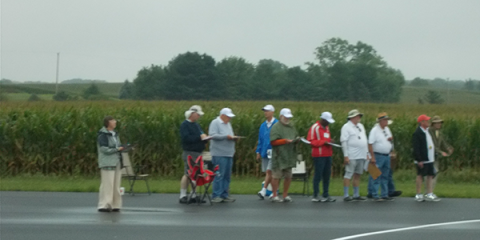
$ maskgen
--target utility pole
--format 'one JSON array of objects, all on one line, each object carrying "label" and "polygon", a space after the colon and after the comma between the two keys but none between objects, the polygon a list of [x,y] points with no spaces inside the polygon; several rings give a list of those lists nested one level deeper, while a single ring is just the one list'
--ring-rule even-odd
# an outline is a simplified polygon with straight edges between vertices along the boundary
[{"label": "utility pole", "polygon": [[60,54],[58,51],[57,55],[57,59],[56,72],[56,87],[55,94],[58,94],[58,86],[59,70],[59,58]]}]

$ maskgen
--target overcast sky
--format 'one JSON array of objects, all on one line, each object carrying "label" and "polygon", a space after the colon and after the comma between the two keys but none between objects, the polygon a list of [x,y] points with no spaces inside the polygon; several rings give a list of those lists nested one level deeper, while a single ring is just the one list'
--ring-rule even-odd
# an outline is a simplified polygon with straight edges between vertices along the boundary
[{"label": "overcast sky", "polygon": [[101,79],[113,82],[128,79],[133,80],[140,69],[151,64],[166,65],[174,57],[187,51],[195,51],[213,56],[217,61],[230,56],[239,56],[254,64],[265,58],[277,60],[289,66],[304,66],[305,62],[315,61],[313,50],[329,38],[340,37],[354,43],[361,41],[373,46],[392,68],[400,69],[407,79],[421,78],[480,79],[480,0],[353,0],[349,1],[339,0],[320,1],[294,0],[289,1],[273,0],[241,0],[235,1],[215,0],[132,0],[128,1],[110,0],[1,0],[1,77],[19,81],[55,81],[56,55],[60,51],[60,80],[75,78]]}]

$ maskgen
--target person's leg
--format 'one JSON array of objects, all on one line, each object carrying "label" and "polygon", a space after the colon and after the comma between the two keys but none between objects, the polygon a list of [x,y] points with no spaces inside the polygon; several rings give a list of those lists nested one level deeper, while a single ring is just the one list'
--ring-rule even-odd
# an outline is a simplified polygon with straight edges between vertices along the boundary
[{"label": "person's leg", "polygon": [[374,182],[373,178],[369,175],[369,177],[367,178],[369,178],[367,187],[367,191],[368,195],[374,196],[373,195],[374,190],[373,187],[373,180]]},{"label": "person's leg", "polygon": [[354,193],[353,197],[356,198],[354,197],[358,197],[360,196],[359,193],[358,189],[360,184],[360,174],[356,173],[354,173],[353,178],[353,183]]},{"label": "person's leg", "polygon": [[354,172],[354,168],[353,161],[349,161],[351,162],[347,165],[345,165],[345,173],[343,182],[344,186],[344,198],[349,197],[349,192],[350,180],[352,179]]},{"label": "person's leg", "polygon": [[427,187],[426,185],[427,189],[426,190],[427,194],[429,194],[433,193],[433,176],[426,176],[426,183]]},{"label": "person's leg", "polygon": [[289,188],[292,180],[292,170],[290,169],[285,169],[284,172],[284,177],[285,175],[284,182],[284,187],[283,194],[283,198],[286,198],[288,195]]},{"label": "person's leg", "polygon": [[224,177],[226,170],[226,163],[225,163],[223,158],[222,157],[212,156],[212,162],[214,166],[219,166],[219,171],[218,169],[219,174],[215,177],[213,183],[212,198],[216,198],[221,196],[223,192],[224,187],[223,186],[224,181]]},{"label": "person's leg", "polygon": [[229,197],[231,177],[233,164],[233,157],[225,157],[224,159],[226,165],[224,181],[223,186],[223,192],[220,197],[224,198],[228,198]]},{"label": "person's leg", "polygon": [[279,169],[272,169],[272,183],[271,181],[272,187],[272,198],[276,197],[278,192],[280,179],[282,176],[282,171]]},{"label": "person's leg", "polygon": [[393,171],[391,167],[390,166],[388,177],[388,190],[390,195],[394,193],[396,189],[395,188],[394,182],[393,179]]},{"label": "person's leg", "polygon": [[322,168],[321,163],[322,162],[320,158],[318,157],[314,157],[313,159],[314,169],[313,188],[313,198],[317,198],[319,194],[319,185],[321,178],[321,172]]},{"label": "person's leg", "polygon": [[353,197],[356,198],[360,197],[359,191],[360,179],[361,174],[363,174],[364,165],[366,160],[358,159],[352,162],[354,162],[354,168],[353,185],[354,193]]},{"label": "person's leg", "polygon": [[185,150],[182,154],[182,159],[184,162],[184,174],[181,179],[180,184],[180,198],[187,197],[188,185],[188,161],[188,153],[186,153]]},{"label": "person's leg", "polygon": [[332,158],[330,157],[326,157],[321,160],[324,162],[322,174],[323,178],[323,192],[322,196],[325,198],[329,197],[329,186],[331,174],[332,160]]},{"label": "person's leg", "polygon": [[111,209],[112,207],[113,193],[114,183],[115,171],[113,170],[103,170],[102,168],[101,173],[101,182],[99,190],[99,196],[98,209]]},{"label": "person's leg", "polygon": [[380,177],[380,181],[381,195],[382,198],[387,198],[388,196],[388,177],[390,169],[390,158],[387,156],[382,156],[381,159],[382,159],[380,169],[382,173]]},{"label": "person's leg", "polygon": [[422,191],[423,180],[423,176],[421,175],[417,175],[416,180],[416,191],[417,195],[422,194],[422,193],[421,189]]},{"label": "person's leg", "polygon": [[122,176],[120,162],[119,162],[116,167],[115,171],[114,172],[113,194],[112,205],[112,209],[120,209],[122,206],[122,197],[120,192],[121,182],[121,178]]},{"label": "person's leg", "polygon": [[439,170],[439,163],[440,162],[436,161],[434,163],[434,175],[432,181],[432,193],[433,191],[434,190],[438,180]]}]

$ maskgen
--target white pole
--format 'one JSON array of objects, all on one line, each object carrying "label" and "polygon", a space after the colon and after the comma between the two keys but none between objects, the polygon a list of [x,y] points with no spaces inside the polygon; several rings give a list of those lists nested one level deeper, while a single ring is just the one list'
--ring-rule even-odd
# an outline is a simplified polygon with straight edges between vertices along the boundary
[{"label": "white pole", "polygon": [[55,94],[58,94],[58,85],[59,69],[59,57],[60,53],[58,51],[57,55],[57,59],[56,74],[56,89]]}]

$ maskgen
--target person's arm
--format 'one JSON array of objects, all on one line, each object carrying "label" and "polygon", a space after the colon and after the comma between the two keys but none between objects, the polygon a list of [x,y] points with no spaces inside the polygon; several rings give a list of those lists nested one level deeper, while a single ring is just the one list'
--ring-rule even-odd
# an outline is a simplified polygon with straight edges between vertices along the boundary
[{"label": "person's arm", "polygon": [[314,126],[312,126],[309,130],[307,136],[307,140],[310,141],[312,147],[318,148],[323,146],[327,141],[324,139],[321,138],[324,136],[320,136],[320,137],[318,140],[317,137],[316,130]]},{"label": "person's arm", "polygon": [[193,143],[201,141],[201,135],[193,134],[189,131],[189,126],[185,124],[182,124],[180,128],[180,132],[182,141],[188,143]]},{"label": "person's arm", "polygon": [[213,140],[224,140],[228,138],[228,135],[226,134],[220,134],[220,129],[218,125],[219,124],[221,124],[218,121],[214,120],[210,123],[209,130],[209,136],[211,136]]},{"label": "person's arm", "polygon": [[442,144],[442,149],[446,150],[448,153],[448,155],[451,155],[452,154],[454,149],[453,148],[450,144],[447,143],[445,139],[443,134],[440,131],[440,137],[442,141],[440,142],[442,142],[441,146]]},{"label": "person's arm", "polygon": [[117,153],[121,150],[122,147],[118,148],[113,148],[109,147],[108,140],[108,138],[106,134],[100,134],[97,139],[97,141],[99,145],[99,151],[103,153],[109,155]]},{"label": "person's arm", "polygon": [[263,142],[262,135],[262,129],[263,123],[260,127],[259,132],[257,145],[256,152],[256,157],[258,161],[261,157],[261,154]]},{"label": "person's arm", "polygon": [[292,140],[286,139],[278,139],[270,142],[272,146],[278,146],[287,144],[292,142]]},{"label": "person's arm", "polygon": [[340,140],[344,157],[344,164],[347,165],[348,165],[350,161],[349,162],[348,150],[348,146],[347,144],[349,136],[348,131],[345,127],[342,127],[341,132]]},{"label": "person's arm", "polygon": [[422,159],[421,152],[421,143],[420,141],[421,135],[417,130],[413,135],[412,139],[412,143],[414,159],[418,162],[422,162],[426,160]]}]

